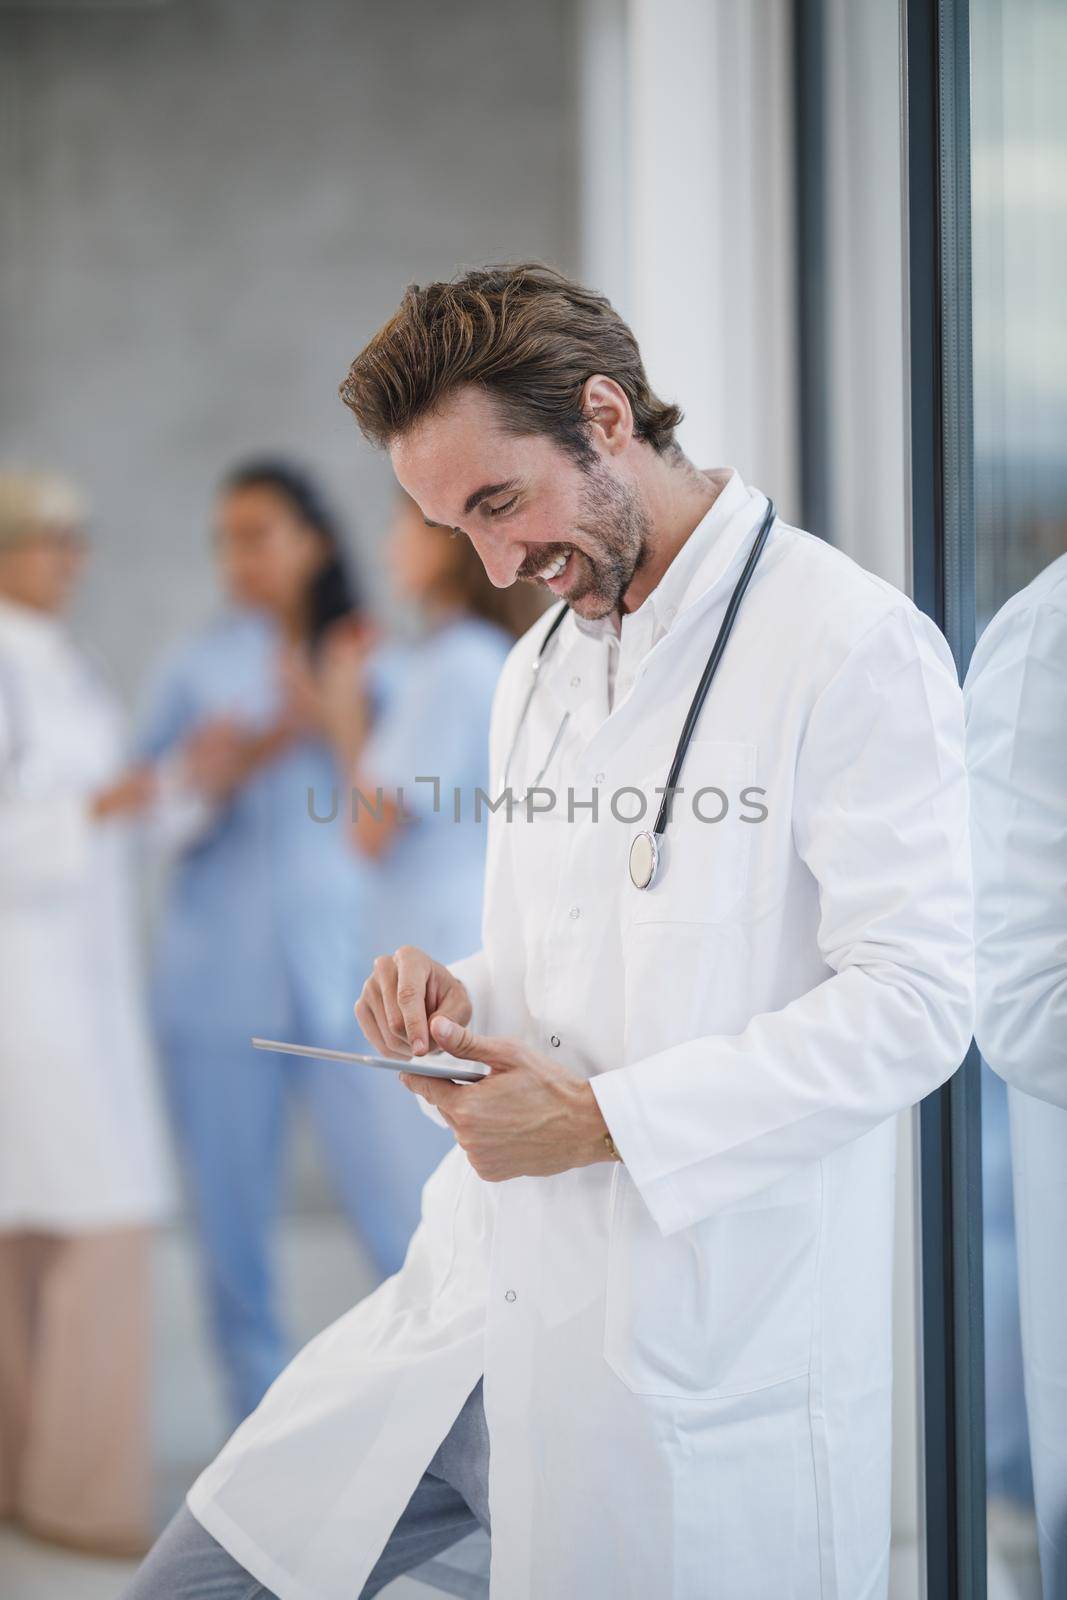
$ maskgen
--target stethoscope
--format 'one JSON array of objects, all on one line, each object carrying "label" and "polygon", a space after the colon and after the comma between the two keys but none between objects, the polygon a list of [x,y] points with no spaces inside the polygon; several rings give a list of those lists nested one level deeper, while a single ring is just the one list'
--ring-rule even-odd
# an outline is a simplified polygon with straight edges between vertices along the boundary
[{"label": "stethoscope", "polygon": [[[634,888],[648,890],[656,880],[660,863],[660,841],[666,832],[672,801],[697,722],[734,626],[744,595],[770,534],[776,515],[773,501],[769,501],[761,526],[732,593],[702,675],[688,710],[676,747],[654,828],[635,835],[629,853],[629,876]],[[546,632],[532,666],[532,678],[517,724],[504,769],[503,786],[506,791],[511,763],[536,690],[546,650],[570,610],[565,604]],[[564,716],[546,757],[530,788],[536,788],[550,764],[563,736],[569,717],[569,712]]]}]

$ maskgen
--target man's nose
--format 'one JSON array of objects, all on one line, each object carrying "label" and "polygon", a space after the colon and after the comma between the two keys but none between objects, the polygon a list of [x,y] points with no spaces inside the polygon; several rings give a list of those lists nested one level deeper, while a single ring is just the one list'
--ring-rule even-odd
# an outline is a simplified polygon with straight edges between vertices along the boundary
[{"label": "man's nose", "polygon": [[472,542],[490,580],[495,587],[506,588],[516,581],[516,576],[526,557],[526,546],[518,543],[508,544],[491,539],[473,538]]}]

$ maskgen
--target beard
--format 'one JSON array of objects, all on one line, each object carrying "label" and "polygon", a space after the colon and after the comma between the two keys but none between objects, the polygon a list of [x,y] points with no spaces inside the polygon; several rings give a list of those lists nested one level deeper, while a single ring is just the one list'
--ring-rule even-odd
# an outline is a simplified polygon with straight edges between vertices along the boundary
[{"label": "beard", "polygon": [[552,560],[573,553],[574,575],[564,597],[568,605],[586,620],[595,620],[622,610],[622,599],[647,557],[650,520],[636,490],[620,482],[598,459],[583,468],[584,480],[576,532],[582,539],[582,545],[564,542],[538,546],[536,554],[528,558],[516,576],[537,582],[536,574]]}]

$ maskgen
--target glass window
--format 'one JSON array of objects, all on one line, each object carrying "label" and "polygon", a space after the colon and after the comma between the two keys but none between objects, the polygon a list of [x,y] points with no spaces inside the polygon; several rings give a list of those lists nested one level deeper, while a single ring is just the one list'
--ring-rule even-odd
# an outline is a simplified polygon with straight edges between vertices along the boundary
[{"label": "glass window", "polygon": [[990,1600],[1067,1594],[1067,942],[1067,231],[1067,9],[1060,0],[975,0],[971,7],[972,106],[973,308],[977,644],[966,683],[976,873],[979,995],[977,1037],[983,1060],[982,1114],[989,1577]]}]

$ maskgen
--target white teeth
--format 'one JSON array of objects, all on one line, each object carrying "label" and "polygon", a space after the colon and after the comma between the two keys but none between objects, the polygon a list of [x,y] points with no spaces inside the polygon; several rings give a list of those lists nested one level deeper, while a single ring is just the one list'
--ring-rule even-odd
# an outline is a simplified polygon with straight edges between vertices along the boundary
[{"label": "white teeth", "polygon": [[566,565],[569,556],[569,552],[563,555],[540,571],[537,575],[541,581],[547,581],[559,575]]}]

